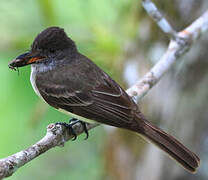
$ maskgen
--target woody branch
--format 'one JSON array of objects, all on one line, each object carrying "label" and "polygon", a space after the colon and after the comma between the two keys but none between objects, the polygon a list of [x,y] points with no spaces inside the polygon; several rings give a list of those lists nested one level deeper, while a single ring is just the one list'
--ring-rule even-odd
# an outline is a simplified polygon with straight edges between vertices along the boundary
[{"label": "woody branch", "polygon": [[[143,7],[158,25],[165,34],[170,38],[170,42],[168,48],[164,54],[158,62],[142,79],[138,81],[131,87],[126,91],[130,97],[136,97],[138,100],[148,93],[149,90],[155,85],[174,63],[177,60],[186,52],[188,51],[195,40],[201,35],[208,30],[208,10],[200,17],[189,26],[180,32],[176,32],[165,18],[159,11],[155,5],[151,0],[143,0],[142,3]],[[63,125],[50,124],[47,128],[47,132],[45,136],[39,141],[33,145],[28,148],[17,153],[2,159],[0,159],[0,179],[11,176],[16,170],[40,155],[54,147],[59,146],[64,146],[65,143],[74,137]],[[74,132],[78,135],[84,132],[83,126],[79,123],[73,125]],[[97,124],[87,124],[87,129],[89,130],[99,125]]]}]

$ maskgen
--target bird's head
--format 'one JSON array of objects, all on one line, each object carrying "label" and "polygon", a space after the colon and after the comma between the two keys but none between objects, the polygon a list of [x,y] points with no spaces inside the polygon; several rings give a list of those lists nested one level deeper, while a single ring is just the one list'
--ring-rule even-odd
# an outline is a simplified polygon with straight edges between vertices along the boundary
[{"label": "bird's head", "polygon": [[76,51],[76,46],[74,42],[70,39],[64,31],[64,29],[57,27],[50,27],[44,30],[39,34],[37,36],[33,42],[30,51],[21,55],[17,57],[9,63],[9,68],[13,69],[31,64],[38,63],[45,62],[48,58],[53,57],[59,54],[59,55],[67,50],[71,51]]}]

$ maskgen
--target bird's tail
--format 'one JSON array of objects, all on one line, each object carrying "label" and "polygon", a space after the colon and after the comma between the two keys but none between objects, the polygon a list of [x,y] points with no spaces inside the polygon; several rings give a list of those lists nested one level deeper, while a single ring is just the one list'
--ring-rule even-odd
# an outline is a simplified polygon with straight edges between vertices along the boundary
[{"label": "bird's tail", "polygon": [[139,120],[140,122],[143,121],[143,129],[140,128],[136,131],[146,139],[152,142],[156,145],[162,150],[168,154],[169,156],[175,160],[187,170],[191,172],[191,173],[195,173],[197,168],[198,167],[200,163],[200,159],[199,158],[196,154],[192,152],[183,145],[177,140],[173,137],[163,131],[157,127],[152,124],[148,121],[142,118],[142,121],[140,117]]}]

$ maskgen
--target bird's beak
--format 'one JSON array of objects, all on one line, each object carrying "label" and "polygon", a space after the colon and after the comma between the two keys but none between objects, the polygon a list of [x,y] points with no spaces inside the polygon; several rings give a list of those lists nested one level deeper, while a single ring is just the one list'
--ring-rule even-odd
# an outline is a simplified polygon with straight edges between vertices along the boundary
[{"label": "bird's beak", "polygon": [[27,53],[21,54],[21,55],[17,57],[8,64],[8,65],[10,69],[14,69],[16,68],[25,66],[31,64],[35,63],[45,58],[46,57],[34,55],[33,54],[29,52]]}]

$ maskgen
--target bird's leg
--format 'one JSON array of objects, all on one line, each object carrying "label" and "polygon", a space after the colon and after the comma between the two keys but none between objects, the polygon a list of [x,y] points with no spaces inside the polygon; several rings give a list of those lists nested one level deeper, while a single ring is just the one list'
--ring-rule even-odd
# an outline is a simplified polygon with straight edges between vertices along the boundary
[{"label": "bird's leg", "polygon": [[72,140],[72,141],[76,140],[77,136],[77,135],[72,127],[74,124],[72,124],[64,122],[57,122],[56,125],[61,125],[68,129],[70,133],[74,136]]},{"label": "bird's leg", "polygon": [[89,133],[85,122],[81,121],[80,120],[81,125],[82,123],[83,129],[86,135],[84,140],[87,140],[89,136]]},{"label": "bird's leg", "polygon": [[[81,123],[83,127],[83,129],[86,135],[85,140],[87,140],[89,136],[89,134],[87,128],[86,123],[82,121],[75,118],[71,118],[69,121],[69,125],[72,124],[72,126],[77,123]],[[74,135],[74,134],[73,133],[73,135]]]},{"label": "bird's leg", "polygon": [[73,126],[74,125],[78,123],[82,123],[81,124],[83,127],[84,131],[86,135],[85,140],[88,139],[89,134],[86,126],[86,123],[75,118],[71,118],[69,121],[69,123],[62,122],[58,122],[57,121],[56,126],[57,124],[65,126],[68,130],[69,128],[70,133],[75,137],[71,140],[73,141],[76,140],[77,136],[76,132],[74,131]]}]

